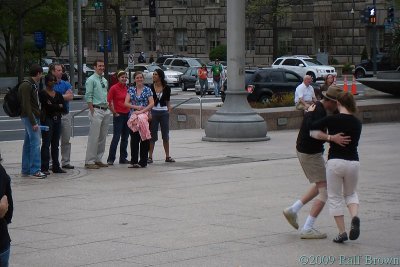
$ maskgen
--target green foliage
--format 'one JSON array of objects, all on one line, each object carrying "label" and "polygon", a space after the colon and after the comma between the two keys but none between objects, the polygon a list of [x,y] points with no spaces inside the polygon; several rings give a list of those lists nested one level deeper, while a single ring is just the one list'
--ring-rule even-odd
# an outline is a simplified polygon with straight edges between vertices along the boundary
[{"label": "green foliage", "polygon": [[266,108],[283,107],[294,106],[294,93],[284,93],[282,94],[274,94],[270,100],[269,102],[265,103],[255,102],[251,102],[250,104],[252,108],[263,109],[261,108]]},{"label": "green foliage", "polygon": [[332,57],[329,57],[328,62],[329,65],[338,65],[339,63],[337,59]]},{"label": "green foliage", "polygon": [[345,63],[342,68],[342,73],[345,74],[351,74],[352,72],[353,67],[352,66],[350,63]]},{"label": "green foliage", "polygon": [[361,61],[364,60],[368,60],[368,55],[367,48],[365,45],[364,47],[361,54]]},{"label": "green foliage", "polygon": [[25,27],[27,33],[32,33],[39,30],[46,32],[46,43],[51,45],[57,57],[59,57],[62,51],[63,47],[67,44],[68,40],[68,8],[64,0],[53,0],[47,2],[36,9],[29,13],[25,21],[27,25]]},{"label": "green foliage", "polygon": [[400,62],[400,25],[396,23],[393,35],[391,50],[391,54],[394,60],[395,58],[396,62]]},{"label": "green foliage", "polygon": [[226,45],[219,45],[210,51],[209,55],[209,59],[212,61],[215,61],[213,60],[218,59],[222,61],[226,61],[227,59],[227,49]]}]

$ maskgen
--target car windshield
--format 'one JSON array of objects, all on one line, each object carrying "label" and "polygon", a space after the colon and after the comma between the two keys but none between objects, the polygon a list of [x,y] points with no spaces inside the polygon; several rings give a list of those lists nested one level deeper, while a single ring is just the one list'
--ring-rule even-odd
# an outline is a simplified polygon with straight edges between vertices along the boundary
[{"label": "car windshield", "polygon": [[310,66],[319,66],[324,65],[318,61],[319,60],[313,59],[302,59]]}]

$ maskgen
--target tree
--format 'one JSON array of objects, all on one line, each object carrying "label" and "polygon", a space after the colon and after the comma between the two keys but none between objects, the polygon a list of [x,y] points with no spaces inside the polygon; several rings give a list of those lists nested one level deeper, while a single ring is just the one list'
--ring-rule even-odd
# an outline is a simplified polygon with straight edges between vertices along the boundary
[{"label": "tree", "polygon": [[287,12],[289,8],[293,5],[297,5],[302,3],[302,0],[249,0],[246,11],[246,15],[250,23],[262,27],[270,27],[272,30],[273,56],[273,60],[277,58],[279,53],[279,49],[278,42],[279,44],[278,33],[278,26],[280,21],[287,16]]},{"label": "tree", "polygon": [[52,0],[39,7],[38,9],[34,10],[27,16],[26,21],[31,22],[26,25],[26,32],[33,32],[39,30],[46,32],[46,40],[51,46],[57,58],[60,58],[63,48],[67,45],[68,39],[68,9],[65,0]]},{"label": "tree", "polygon": [[[22,81],[24,73],[24,30],[24,21],[27,15],[33,10],[38,8],[48,0],[20,0],[16,1],[12,0],[1,0],[0,5],[0,14],[2,17],[2,24],[1,29],[4,35],[9,37],[5,38],[5,42],[7,42],[4,47],[11,50],[16,49],[15,46],[18,46],[18,80]],[[6,57],[11,55],[13,51],[3,51]],[[9,17],[9,20],[3,21],[3,16]],[[7,59],[12,61],[15,59]],[[3,30],[4,27],[5,33]]]},{"label": "tree", "polygon": [[227,46],[223,45],[218,45],[220,46],[217,46],[213,49],[212,49],[209,54],[209,58],[211,61],[215,61],[213,60],[218,59],[222,61],[226,61],[227,59]]}]

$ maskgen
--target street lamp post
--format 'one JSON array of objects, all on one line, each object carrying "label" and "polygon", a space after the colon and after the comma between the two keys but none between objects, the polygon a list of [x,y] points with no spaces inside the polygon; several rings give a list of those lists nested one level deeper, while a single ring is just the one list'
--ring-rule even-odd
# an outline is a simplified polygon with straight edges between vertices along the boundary
[{"label": "street lamp post", "polygon": [[103,43],[104,59],[104,63],[105,67],[104,74],[105,79],[108,81],[108,34],[107,25],[108,21],[107,14],[107,4],[108,6],[107,0],[103,0]]},{"label": "street lamp post", "polygon": [[354,18],[355,14],[354,15],[355,11],[355,4],[354,0],[352,2],[352,7],[351,11],[352,17],[352,61],[351,61],[353,66],[354,64],[354,40],[355,24],[355,16]]}]

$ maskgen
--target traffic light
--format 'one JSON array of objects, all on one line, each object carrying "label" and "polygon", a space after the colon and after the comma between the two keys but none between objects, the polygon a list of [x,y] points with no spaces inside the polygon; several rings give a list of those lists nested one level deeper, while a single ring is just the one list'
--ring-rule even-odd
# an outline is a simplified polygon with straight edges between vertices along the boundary
[{"label": "traffic light", "polygon": [[156,4],[155,0],[149,0],[149,16],[152,17],[156,17]]},{"label": "traffic light", "polygon": [[390,24],[394,22],[394,9],[395,8],[392,7],[388,8],[387,16],[387,20]]},{"label": "traffic light", "polygon": [[138,33],[139,32],[138,23],[138,17],[136,16],[132,16],[130,17],[131,29],[131,33],[134,35]]},{"label": "traffic light", "polygon": [[377,21],[376,14],[376,9],[375,7],[371,7],[370,9],[369,7],[369,22],[372,24],[376,24],[376,19]]},{"label": "traffic light", "polygon": [[127,54],[130,53],[130,40],[125,40],[123,43],[123,52]]}]

